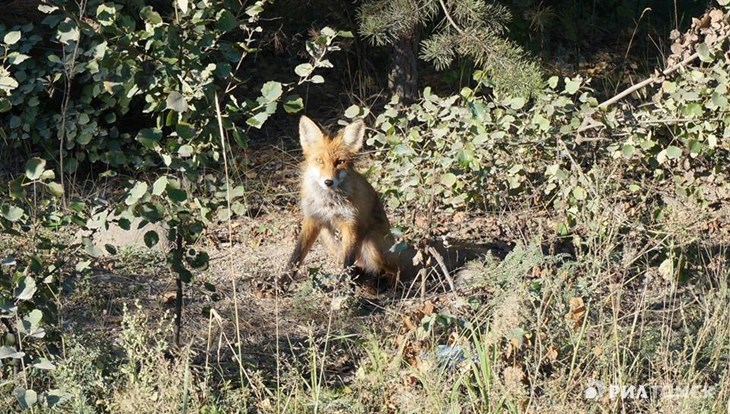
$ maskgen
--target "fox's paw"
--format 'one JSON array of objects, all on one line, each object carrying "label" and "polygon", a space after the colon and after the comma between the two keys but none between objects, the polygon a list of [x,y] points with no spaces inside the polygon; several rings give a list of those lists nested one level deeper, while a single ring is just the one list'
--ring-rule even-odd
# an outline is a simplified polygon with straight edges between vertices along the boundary
[{"label": "fox's paw", "polygon": [[254,287],[256,296],[261,297],[272,297],[279,293],[286,293],[296,278],[296,272],[285,272],[285,273],[257,281]]},{"label": "fox's paw", "polygon": [[367,272],[363,270],[357,276],[354,281],[365,294],[378,296],[397,287],[399,283],[398,274],[385,273],[375,274]]}]

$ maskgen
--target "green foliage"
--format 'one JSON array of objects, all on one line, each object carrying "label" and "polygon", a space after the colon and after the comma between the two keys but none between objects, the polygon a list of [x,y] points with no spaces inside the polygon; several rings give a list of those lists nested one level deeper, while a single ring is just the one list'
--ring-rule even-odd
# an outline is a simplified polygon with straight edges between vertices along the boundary
[{"label": "green foliage", "polygon": [[425,21],[433,19],[439,13],[439,6],[437,1],[423,1],[398,0],[394,1],[372,1],[364,2],[358,14],[360,22],[360,32],[375,45],[380,46],[391,45],[400,37],[411,35],[413,31]]},{"label": "green foliage", "polygon": [[415,36],[421,27],[433,23],[434,28],[429,36],[421,42],[420,58],[433,63],[438,70],[446,69],[458,58],[469,58],[488,75],[491,85],[500,96],[528,96],[542,88],[543,84],[539,67],[527,57],[521,48],[505,37],[506,26],[512,18],[509,10],[501,5],[483,0],[459,0],[445,3],[438,0],[398,1],[372,0],[364,3],[359,12],[360,32],[375,45],[393,45],[399,38]]},{"label": "green foliage", "polygon": [[[62,289],[70,289],[68,274],[71,269],[79,275],[89,271],[89,261],[85,260],[88,237],[81,240],[69,242],[58,236],[58,229],[73,224],[85,223],[90,210],[77,200],[71,200],[70,209],[65,212],[58,208],[57,198],[63,194],[63,189],[55,180],[55,173],[46,167],[45,159],[31,158],[25,164],[25,173],[9,183],[10,198],[2,197],[0,204],[0,232],[19,243],[12,245],[0,263],[0,320],[3,324],[5,333],[0,338],[0,374],[7,378],[10,372],[23,369],[30,378],[44,378],[47,372],[56,368],[49,358],[49,337],[57,339],[57,333],[46,328],[54,325],[57,314],[57,296]],[[39,405],[52,407],[61,401],[63,393],[56,389],[38,389],[32,380],[21,383],[2,383],[3,388],[15,386],[13,394],[17,403],[23,409]],[[48,192],[48,197],[44,197],[44,191]]]},{"label": "green foliage", "polygon": [[[602,202],[593,189],[603,180],[599,166],[618,160],[631,167],[633,183],[628,188],[632,194],[641,190],[644,180],[664,181],[671,178],[679,197],[689,197],[705,205],[726,201],[727,197],[717,186],[726,181],[727,173],[720,166],[730,150],[726,139],[730,117],[730,107],[726,98],[729,68],[727,62],[708,48],[697,48],[708,66],[679,72],[675,78],[664,80],[649,105],[597,111],[597,101],[582,79],[549,79],[545,88],[530,101],[520,97],[491,101],[465,88],[458,96],[437,97],[426,88],[422,101],[403,109],[392,101],[375,121],[376,132],[368,142],[383,151],[382,161],[376,166],[389,206],[405,210],[427,211],[431,207],[451,209],[474,206],[497,207],[516,197],[550,197],[554,207],[568,213],[567,227],[575,226],[578,213],[597,208]],[[589,121],[604,128],[601,138],[586,138],[582,128]],[[477,80],[483,79],[484,74],[477,70],[474,75]],[[591,142],[592,149],[586,152],[586,142]],[[355,116],[359,110],[351,110],[349,115]],[[565,235],[567,228],[558,231]]]},{"label": "green foliage", "polygon": [[[138,10],[114,3],[90,2],[81,11],[64,3],[42,9],[48,15],[40,22],[11,29],[0,27],[5,52],[0,65],[0,111],[3,115],[7,140],[15,146],[28,141],[35,147],[45,147],[44,158],[62,156],[64,172],[73,173],[82,162],[103,163],[112,168],[155,168],[161,159],[167,167],[177,168],[173,154],[196,158],[195,166],[220,161],[215,145],[220,141],[215,101],[222,103],[224,133],[241,145],[246,146],[247,132],[240,125],[259,129],[283,100],[289,113],[301,109],[301,98],[291,93],[294,86],[271,81],[261,87],[260,96],[243,99],[238,90],[252,88],[244,74],[248,56],[253,52],[261,29],[257,21],[267,1],[261,0],[245,7],[234,1],[209,3],[175,2],[174,15],[164,14],[148,5]],[[332,67],[323,55],[338,48],[331,41],[342,34],[325,28],[320,37],[311,42],[312,69],[301,76],[299,83],[322,83],[323,77],[313,73],[314,68]],[[38,33],[49,30],[54,40],[51,48]]]},{"label": "green foliage", "polygon": [[570,169],[569,159],[560,156],[563,150],[561,142],[571,142],[580,123],[582,113],[597,104],[596,100],[587,93],[571,87],[573,81],[580,85],[582,81],[566,79],[566,88],[558,88],[558,78],[553,78],[548,86],[529,106],[523,97],[509,98],[499,102],[493,102],[477,95],[467,87],[458,95],[442,98],[425,89],[423,100],[407,108],[399,109],[396,102],[390,103],[375,121],[376,134],[367,142],[385,151],[378,176],[385,189],[387,204],[393,208],[402,207],[407,210],[427,211],[433,198],[437,208],[463,208],[469,206],[488,206],[503,203],[505,197],[526,192],[534,192],[536,186],[549,194],[558,190],[558,181],[562,190],[571,189],[570,182],[563,182],[561,173]]}]

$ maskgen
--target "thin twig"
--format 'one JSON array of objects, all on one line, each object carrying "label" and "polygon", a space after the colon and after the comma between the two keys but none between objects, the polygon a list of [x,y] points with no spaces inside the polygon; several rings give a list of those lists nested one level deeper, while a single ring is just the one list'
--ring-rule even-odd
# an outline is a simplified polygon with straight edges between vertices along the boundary
[{"label": "thin twig", "polygon": [[[647,78],[643,81],[628,88],[617,95],[605,101],[598,106],[598,108],[604,108],[613,104],[614,103],[636,91],[643,88],[648,85],[653,83],[657,83],[663,80],[664,77],[673,73],[699,57],[699,53],[695,51],[695,53],[671,67],[664,70],[660,76]],[[722,42],[728,36],[726,35],[720,38],[718,42]]]},{"label": "thin twig", "polygon": [[[81,41],[82,31],[78,22],[82,21],[86,8],[87,2],[84,0],[77,4],[79,11],[79,16],[77,20],[78,37],[75,42],[71,58],[68,64],[64,64],[63,70],[64,78],[64,94],[62,104],[61,113],[62,117],[61,121],[59,143],[59,175],[61,187],[65,189],[64,166],[65,160],[64,153],[64,149],[67,136],[66,131],[67,120],[70,103],[72,82],[75,76],[74,72],[79,52],[79,46]],[[67,208],[67,199],[65,193],[61,196],[63,206]],[[66,52],[66,48],[64,44],[62,50],[65,62]]]},{"label": "thin twig", "polygon": [[[668,76],[685,66],[699,57],[699,52],[696,52],[680,62],[662,71],[661,76],[653,76],[624,90],[620,93],[598,105],[596,110],[605,108],[617,102],[627,96],[651,84],[658,83]],[[603,124],[592,120],[592,116],[595,111],[586,115],[582,124],[578,129],[578,134],[588,130],[603,126]],[[730,34],[725,34],[716,40],[712,46],[715,48],[723,44]]]},{"label": "thin twig", "polygon": [[464,31],[458,26],[451,16],[447,7],[443,0],[439,0],[439,2],[443,10],[446,17],[449,22],[458,33],[463,35]]},{"label": "thin twig", "polygon": [[449,285],[450,289],[454,292],[456,292],[455,284],[451,276],[445,263],[442,255],[434,248],[432,246],[428,246],[427,249],[428,253],[436,260],[444,275]]}]

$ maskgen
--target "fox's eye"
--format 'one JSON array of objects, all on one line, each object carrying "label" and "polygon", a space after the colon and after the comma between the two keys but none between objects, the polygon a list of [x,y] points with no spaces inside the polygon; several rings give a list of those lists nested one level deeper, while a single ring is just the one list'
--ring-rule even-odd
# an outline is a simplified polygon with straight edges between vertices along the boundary
[{"label": "fox's eye", "polygon": [[334,166],[337,167],[338,167],[344,163],[344,160],[338,160],[340,159],[336,160],[335,159]]},{"label": "fox's eye", "polygon": [[323,165],[323,161],[322,158],[316,158],[315,161],[316,163],[321,165],[322,163]]}]

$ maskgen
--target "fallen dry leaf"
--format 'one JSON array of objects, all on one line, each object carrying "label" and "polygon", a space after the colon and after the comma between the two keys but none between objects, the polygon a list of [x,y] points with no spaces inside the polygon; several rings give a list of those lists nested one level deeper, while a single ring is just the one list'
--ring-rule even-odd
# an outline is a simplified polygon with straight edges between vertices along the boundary
[{"label": "fallen dry leaf", "polygon": [[578,297],[571,297],[569,301],[570,312],[565,316],[566,320],[573,321],[573,329],[578,330],[582,324],[583,318],[585,316],[586,310],[584,302],[582,298]]}]

